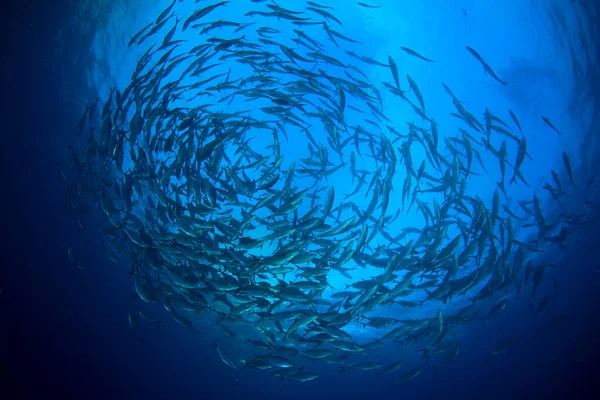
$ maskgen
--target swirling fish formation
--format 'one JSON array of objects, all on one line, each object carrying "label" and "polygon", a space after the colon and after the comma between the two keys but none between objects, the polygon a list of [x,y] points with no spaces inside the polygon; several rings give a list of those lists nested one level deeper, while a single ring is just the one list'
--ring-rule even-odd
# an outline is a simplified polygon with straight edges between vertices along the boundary
[{"label": "swirling fish formation", "polygon": [[[240,360],[215,344],[221,358],[228,366],[270,370],[276,378],[309,381],[320,375],[298,365],[305,359],[338,365],[341,370],[376,370],[404,383],[421,373],[423,366],[399,372],[406,355],[385,365],[366,357],[372,348],[422,341],[420,357],[446,353],[436,368],[452,363],[459,355],[460,345],[451,335],[454,328],[470,321],[491,318],[503,311],[512,297],[532,281],[532,300],[544,277],[548,264],[534,260],[536,255],[567,243],[569,233],[595,220],[599,205],[589,201],[585,213],[547,217],[536,194],[512,210],[504,202],[510,185],[529,185],[520,170],[529,159],[526,137],[514,112],[507,123],[486,108],[482,121],[443,84],[462,127],[456,132],[442,131],[428,111],[416,81],[407,74],[407,91],[391,54],[386,62],[359,53],[360,43],[343,33],[343,25],[332,8],[309,1],[303,10],[290,10],[268,1],[236,20],[208,19],[225,8],[229,17],[236,10],[230,0],[201,7],[185,19],[177,17],[175,1],[130,40],[130,47],[155,39],[139,59],[128,86],[111,89],[107,99],[89,105],[79,123],[79,133],[88,132],[68,150],[77,177],[73,183],[65,177],[68,212],[76,210],[80,226],[92,203],[102,212],[105,253],[116,263],[130,258],[135,291],[143,302],[162,305],[177,323],[202,335],[201,320],[216,322],[228,336],[243,336],[261,351],[250,360]],[[466,190],[470,177],[485,174],[498,181],[491,206]],[[382,91],[387,91],[414,110],[400,126],[385,113]],[[553,182],[543,187],[557,201],[569,191],[552,170]],[[474,48],[466,47],[465,57],[475,56],[490,77],[505,85]],[[392,80],[375,83],[362,70],[375,67]],[[128,315],[132,328],[140,329],[139,317],[159,324],[146,311]],[[432,313],[419,319],[408,317],[410,310],[428,304]],[[403,54],[425,64],[436,62],[405,46]],[[377,341],[359,344],[353,333],[371,330]],[[407,226],[401,221],[406,213],[413,213],[422,226]],[[512,336],[499,342],[492,355],[506,350],[515,340]],[[569,157],[564,153],[564,174],[575,185]],[[543,311],[550,299],[547,295],[533,308],[536,315]],[[499,168],[484,163],[481,154],[496,156]],[[466,297],[471,302],[450,308]],[[550,119],[543,120],[558,133]],[[78,263],[70,248],[68,257]]]}]

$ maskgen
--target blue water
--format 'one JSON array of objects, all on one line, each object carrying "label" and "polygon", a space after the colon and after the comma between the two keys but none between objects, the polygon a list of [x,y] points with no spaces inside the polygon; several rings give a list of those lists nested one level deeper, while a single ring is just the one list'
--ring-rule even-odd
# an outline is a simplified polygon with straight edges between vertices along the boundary
[{"label": "blue water", "polygon": [[[55,162],[68,163],[66,147],[77,135],[77,122],[86,105],[97,96],[106,96],[110,85],[126,86],[141,50],[127,47],[130,36],[158,15],[170,1],[72,2],[64,1],[53,4],[31,0],[5,9],[2,81],[6,98],[3,107],[3,167],[5,226],[4,251],[6,255],[0,278],[2,317],[2,370],[8,371],[6,391],[18,394],[7,398],[223,399],[284,398],[386,399],[407,398],[482,399],[595,398],[598,394],[598,346],[600,342],[600,278],[599,245],[600,225],[593,223],[569,235],[567,247],[542,256],[552,263],[538,292],[538,299],[553,291],[553,277],[559,289],[546,310],[532,321],[528,287],[511,301],[502,314],[482,325],[477,321],[467,323],[454,340],[462,345],[457,361],[435,373],[433,368],[443,355],[426,363],[396,343],[386,344],[382,355],[386,365],[399,359],[411,360],[398,374],[422,365],[423,372],[409,383],[396,385],[369,372],[348,371],[341,373],[333,366],[308,364],[322,376],[306,384],[276,379],[268,372],[226,366],[210,346],[215,340],[235,358],[238,351],[253,352],[205,323],[198,324],[201,334],[192,333],[173,321],[162,307],[143,303],[136,297],[126,259],[115,265],[104,255],[98,215],[87,218],[85,231],[78,227],[75,218],[63,215],[63,189]],[[369,10],[339,0],[329,1],[344,24],[343,33],[363,43],[361,52],[384,62],[391,53],[399,64],[401,79],[408,73],[418,82],[429,111],[445,130],[456,129],[451,100],[440,85],[444,81],[478,118],[487,106],[509,123],[508,109],[515,111],[527,135],[529,151],[535,161],[523,164],[522,172],[534,188],[510,186],[509,197],[518,200],[539,194],[545,214],[554,215],[565,209],[572,214],[585,210],[584,200],[599,200],[598,183],[587,189],[584,182],[598,170],[599,35],[596,4],[583,1],[520,1],[518,5],[463,1],[397,2],[380,0],[381,9]],[[570,190],[559,210],[540,186],[551,180],[550,169],[558,170],[565,188],[569,184],[561,159],[562,150],[570,153],[577,188]],[[475,178],[469,190],[490,203],[498,172],[497,160],[487,155],[495,179]],[[129,327],[127,314],[142,309],[162,321],[160,329],[143,321],[143,339]],[[499,75],[510,83],[504,87],[485,75],[480,64],[463,49],[466,44],[478,50]],[[486,358],[499,340],[512,335],[518,338],[512,348],[487,363]],[[573,314],[567,325],[555,331],[535,331],[560,313]],[[365,71],[374,82],[393,81],[387,68],[367,67]],[[399,46],[410,47],[437,61],[427,65],[402,53]],[[235,0],[220,18],[252,8],[249,2]],[[405,109],[385,108],[398,126],[404,128]],[[83,271],[70,264],[66,253],[70,245],[83,263]],[[542,122],[540,115],[548,116],[563,134],[559,137]],[[434,317],[436,307],[411,312],[411,317]],[[357,341],[371,341],[374,332],[356,330]],[[407,226],[420,223],[415,213],[399,218]],[[395,104],[391,94],[384,94],[384,104]],[[291,8],[300,2],[290,1],[280,5]],[[276,28],[289,29],[282,21]],[[343,176],[336,184],[346,184]]]}]

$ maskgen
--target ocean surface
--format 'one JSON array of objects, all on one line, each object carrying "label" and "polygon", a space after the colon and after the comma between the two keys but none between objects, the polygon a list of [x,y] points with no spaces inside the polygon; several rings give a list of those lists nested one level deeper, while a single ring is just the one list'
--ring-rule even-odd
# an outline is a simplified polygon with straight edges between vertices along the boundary
[{"label": "ocean surface", "polygon": [[[592,399],[600,397],[600,176],[600,24],[598,3],[584,0],[453,1],[323,0],[319,2],[231,0],[182,27],[192,13],[219,1],[178,1],[161,17],[171,0],[23,1],[2,8],[2,91],[4,260],[0,274],[2,388],[7,399],[550,399]],[[178,122],[201,132],[209,115],[244,112],[277,122],[265,131],[250,125],[247,146],[271,158],[239,161],[265,163],[263,168],[233,165],[253,151],[232,151],[215,162],[223,185],[232,180],[241,199],[249,189],[232,177],[261,186],[261,175],[275,161],[272,128],[281,143],[278,184],[265,192],[285,197],[307,190],[302,206],[272,219],[293,219],[326,202],[335,187],[335,201],[321,221],[326,227],[306,230],[306,250],[329,261],[302,263],[272,261],[274,251],[291,236],[300,241],[299,229],[247,252],[236,234],[223,242],[226,226],[206,227],[197,249],[204,257],[202,273],[185,257],[164,255],[192,236],[178,213],[173,226],[156,229],[156,198],[147,201],[145,192],[131,208],[113,191],[128,179],[141,179],[140,152],[116,167],[85,153],[90,141],[104,134],[102,109],[109,100],[109,114],[124,107],[126,87],[139,85],[137,63],[152,45],[159,48],[177,22],[172,40],[185,39],[172,53],[186,55],[190,46],[209,45],[217,66],[185,77],[188,85],[212,78],[192,101],[179,98]],[[218,58],[241,43],[268,46],[275,68],[249,74],[249,59]],[[473,239],[456,221],[461,218],[470,233],[482,222],[481,235],[491,233],[480,260],[474,253],[450,278],[451,264]],[[494,266],[472,286],[451,296],[431,294],[480,268],[492,250]],[[305,280],[316,287],[272,305],[309,265],[329,271],[324,278]],[[240,200],[241,215],[219,211],[204,219],[205,224],[241,221],[264,193]],[[143,111],[134,88],[127,94],[133,105],[111,134],[130,135],[135,117]],[[477,205],[446,217],[444,205],[461,193],[489,211],[477,222]],[[127,234],[117,241],[123,251],[107,250],[113,237],[124,232],[135,207],[141,207],[135,218],[153,237]],[[388,293],[409,271],[418,275],[393,303]],[[351,251],[366,228],[374,235],[367,246],[344,260],[344,246]],[[94,173],[78,172],[68,147],[78,159],[94,158]],[[314,83],[296,89],[316,92],[294,97],[287,92],[296,78]],[[233,88],[242,88],[258,76],[265,84],[223,100]],[[332,354],[316,361],[303,356],[310,349],[332,349]],[[325,230],[351,221],[350,239]],[[271,292],[263,301],[241,292],[260,286]],[[408,261],[397,268],[384,256],[404,251]],[[273,323],[273,315],[300,308],[306,313]],[[159,241],[164,252],[158,266],[147,256]],[[351,319],[337,325],[326,318],[334,311]],[[215,26],[201,34],[214,21],[237,21],[250,25]],[[383,340],[385,333],[404,324],[409,331]],[[371,187],[351,197],[361,175]],[[176,141],[171,157],[162,155],[154,165],[170,162],[183,140]],[[150,142],[158,130],[144,126],[139,134]],[[434,149],[425,139],[436,128],[441,133]],[[229,265],[238,258],[248,262],[244,274]],[[266,236],[267,217],[255,230],[254,239]],[[314,317],[300,328],[291,326],[308,312]],[[294,366],[270,365],[277,353]],[[193,173],[186,169],[172,187],[192,179]],[[141,37],[167,18],[165,26],[139,43]],[[515,160],[525,137],[528,149],[520,163]],[[205,107],[191,123],[187,118],[192,107]],[[299,353],[281,356],[276,347],[285,345]],[[477,147],[477,158],[469,159],[468,139]],[[351,339],[334,338],[333,329],[342,329]],[[254,102],[268,91],[272,104]],[[500,279],[489,294],[481,289],[495,279]],[[472,304],[468,316],[456,317],[457,311]],[[327,88],[314,82],[335,75]],[[248,311],[234,313],[232,308],[248,303]],[[402,360],[403,365],[387,373],[383,369]],[[517,248],[524,248],[525,259],[519,264]],[[157,105],[143,109],[146,121]],[[216,161],[218,150],[201,156]],[[118,211],[106,205],[109,192]],[[196,289],[207,303],[193,301]],[[145,301],[140,282],[152,293]],[[172,211],[179,200],[164,200]],[[358,125],[370,132],[359,139]],[[356,350],[341,349],[342,343],[352,343]],[[276,267],[289,267],[291,272],[273,272]],[[511,183],[518,162],[520,177]],[[97,98],[94,115],[86,114]],[[193,143],[194,152],[208,145]],[[185,127],[170,127],[179,135]]]}]

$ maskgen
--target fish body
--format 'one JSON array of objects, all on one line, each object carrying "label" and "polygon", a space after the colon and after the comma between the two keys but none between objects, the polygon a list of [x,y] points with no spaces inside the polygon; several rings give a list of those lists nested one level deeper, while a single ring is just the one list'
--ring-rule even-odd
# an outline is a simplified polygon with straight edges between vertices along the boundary
[{"label": "fish body", "polygon": [[509,83],[508,82],[501,80],[495,73],[492,69],[483,59],[476,50],[469,46],[466,46],[466,48],[480,63],[483,67],[486,74],[490,75],[493,79],[505,86]]}]

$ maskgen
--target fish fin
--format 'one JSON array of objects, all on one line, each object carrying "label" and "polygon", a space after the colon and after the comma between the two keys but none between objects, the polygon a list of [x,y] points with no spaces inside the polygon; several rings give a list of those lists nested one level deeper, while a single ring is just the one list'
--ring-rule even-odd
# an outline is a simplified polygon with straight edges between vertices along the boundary
[{"label": "fish fin", "polygon": [[496,183],[498,184],[496,185],[498,185],[505,196],[505,198],[508,198],[504,185],[504,181],[500,181]]},{"label": "fish fin", "polygon": [[277,371],[274,375],[276,376],[278,380],[282,380],[285,379],[285,378],[282,372],[281,371]]}]

